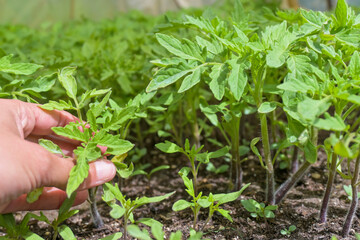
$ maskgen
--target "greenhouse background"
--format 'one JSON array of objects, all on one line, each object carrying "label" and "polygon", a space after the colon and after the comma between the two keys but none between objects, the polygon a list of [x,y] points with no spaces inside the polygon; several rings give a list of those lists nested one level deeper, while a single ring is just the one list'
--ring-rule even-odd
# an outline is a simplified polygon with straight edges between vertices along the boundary
[{"label": "greenhouse background", "polygon": [[[144,12],[148,14],[160,14],[170,10],[177,10],[181,8],[198,7],[209,5],[221,2],[225,0],[90,0],[39,0],[26,1],[22,0],[0,0],[0,23],[13,23],[26,24],[35,26],[45,22],[61,21],[73,19],[78,19],[82,17],[96,20],[113,17],[120,12],[126,12],[132,9],[136,9]],[[298,0],[300,6],[305,8],[323,11],[327,9],[327,0]],[[351,5],[356,6],[360,6],[360,0],[346,0]],[[331,0],[334,7],[336,0]]]}]

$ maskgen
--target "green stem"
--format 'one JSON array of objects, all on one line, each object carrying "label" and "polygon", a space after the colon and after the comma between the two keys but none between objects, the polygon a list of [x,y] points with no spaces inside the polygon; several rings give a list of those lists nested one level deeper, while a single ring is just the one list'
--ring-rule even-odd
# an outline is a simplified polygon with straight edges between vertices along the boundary
[{"label": "green stem", "polygon": [[103,227],[104,225],[103,221],[99,212],[98,211],[96,200],[96,194],[97,186],[96,188],[92,188],[88,190],[90,203],[91,216],[93,221],[94,227],[98,229],[99,228]]},{"label": "green stem", "polygon": [[262,138],[262,142],[264,153],[264,161],[266,165],[267,174],[266,187],[266,201],[271,205],[275,204],[275,200],[274,189],[275,188],[274,181],[274,171],[271,156],[269,137],[268,130],[268,125],[266,117],[266,114],[262,113],[260,113],[261,132]]}]

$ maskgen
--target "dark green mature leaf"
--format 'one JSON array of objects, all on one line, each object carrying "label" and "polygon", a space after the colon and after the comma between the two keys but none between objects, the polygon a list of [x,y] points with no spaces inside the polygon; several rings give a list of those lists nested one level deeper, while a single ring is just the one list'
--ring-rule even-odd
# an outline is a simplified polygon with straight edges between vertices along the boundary
[{"label": "dark green mature leaf", "polygon": [[75,77],[73,75],[75,74],[76,68],[72,67],[65,67],[58,72],[58,78],[61,84],[64,88],[65,89],[68,96],[73,99],[76,100],[77,90],[77,85]]},{"label": "dark green mature leaf", "polygon": [[227,69],[225,64],[220,64],[218,65],[214,65],[211,69],[211,71],[209,75],[211,79],[210,84],[209,82],[209,87],[212,92],[217,100],[221,100],[223,97],[225,93],[226,80],[227,76],[228,69]]},{"label": "dark green mature leaf", "polygon": [[206,57],[205,59],[202,55],[202,51],[199,46],[187,39],[183,39],[181,42],[175,38],[171,36],[159,33],[157,33],[156,36],[158,42],[170,52],[179,57],[186,59],[192,60],[196,60],[201,62],[205,62]]},{"label": "dark green mature leaf", "polygon": [[184,92],[188,90],[194,86],[198,83],[199,83],[201,79],[201,75],[202,71],[201,67],[197,67],[199,68],[194,69],[194,71],[189,75],[185,77],[178,91],[178,93],[180,93]]},{"label": "dark green mature leaf", "polygon": [[242,95],[247,84],[248,78],[247,74],[245,72],[246,67],[247,67],[244,62],[239,59],[241,58],[236,58],[228,61],[232,69],[230,74],[228,78],[228,83],[230,91],[232,92],[236,100],[239,101],[242,96]]},{"label": "dark green mature leaf", "polygon": [[38,69],[43,67],[44,66],[30,63],[15,63],[11,64],[10,61],[13,55],[8,55],[1,58],[0,59],[0,72],[10,73],[18,75],[28,75],[32,74],[38,70]]}]

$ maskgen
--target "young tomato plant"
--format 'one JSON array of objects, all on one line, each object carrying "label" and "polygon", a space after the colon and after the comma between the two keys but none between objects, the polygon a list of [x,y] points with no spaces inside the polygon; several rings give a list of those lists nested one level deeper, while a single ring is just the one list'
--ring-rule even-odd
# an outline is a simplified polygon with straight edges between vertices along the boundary
[{"label": "young tomato plant", "polygon": [[[104,190],[103,199],[112,209],[110,214],[113,218],[118,219],[122,217],[124,218],[124,232],[123,234],[125,239],[127,239],[128,222],[129,220],[134,223],[133,211],[141,206],[146,204],[159,202],[164,200],[174,194],[176,192],[169,193],[162,196],[152,197],[149,198],[147,197],[136,198],[135,200],[127,199],[121,192],[117,184],[113,185],[107,182],[104,186]],[[116,200],[120,202],[121,206],[116,203]]]},{"label": "young tomato plant", "polygon": [[[123,155],[133,148],[133,144],[128,141],[122,139],[120,135],[113,135],[110,132],[120,129],[124,119],[123,112],[116,109],[111,109],[107,107],[111,92],[110,90],[89,90],[84,93],[78,98],[77,83],[74,76],[75,68],[67,67],[59,71],[58,75],[60,83],[64,88],[68,97],[72,100],[67,102],[63,100],[50,102],[41,106],[45,110],[72,110],[76,112],[79,121],[70,123],[64,127],[56,127],[52,128],[55,134],[78,141],[82,143],[73,151],[76,159],[76,164],[70,172],[66,192],[69,198],[72,194],[88,176],[89,167],[89,163],[98,159],[103,158],[107,155]],[[96,189],[89,189],[89,195],[90,207],[95,227],[101,227],[103,224],[101,217],[98,212],[95,199],[96,193]],[[88,100],[106,94],[100,102],[95,102],[90,105]],[[86,119],[84,119],[82,111],[86,109]],[[103,121],[103,113],[106,117],[106,121]],[[106,148],[106,150],[101,150],[100,146]],[[55,143],[56,149],[60,149]]]},{"label": "young tomato plant", "polygon": [[194,229],[197,230],[197,222],[199,214],[201,208],[209,208],[209,214],[207,219],[202,229],[204,229],[208,222],[211,220],[214,213],[217,212],[219,213],[232,222],[232,219],[227,210],[220,208],[220,204],[221,205],[228,202],[235,201],[241,194],[250,184],[246,184],[242,189],[236,192],[225,194],[214,194],[210,193],[209,196],[203,196],[201,192],[197,194],[194,188],[193,181],[188,178],[187,176],[190,171],[190,169],[185,167],[180,170],[179,174],[183,180],[184,184],[186,187],[186,191],[192,198],[191,202],[182,199],[175,202],[172,208],[175,211],[180,211],[190,207],[194,215],[193,226]]},{"label": "young tomato plant", "polygon": [[255,218],[263,218],[266,224],[267,224],[267,219],[270,218],[275,218],[275,215],[273,211],[277,210],[278,206],[274,205],[269,205],[267,206],[263,203],[259,203],[256,201],[252,199],[248,199],[250,200],[241,200],[241,203],[248,212],[250,212],[250,215]]}]

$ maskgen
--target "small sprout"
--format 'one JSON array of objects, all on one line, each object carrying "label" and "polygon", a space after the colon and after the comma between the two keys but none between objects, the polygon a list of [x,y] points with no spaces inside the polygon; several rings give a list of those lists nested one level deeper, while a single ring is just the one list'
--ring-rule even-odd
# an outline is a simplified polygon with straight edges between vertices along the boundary
[{"label": "small sprout", "polygon": [[286,228],[281,230],[281,234],[283,235],[290,236],[292,232],[294,232],[296,230],[296,226],[295,225],[291,225],[287,230]]},{"label": "small sprout", "polygon": [[252,199],[248,199],[250,200],[242,200],[241,203],[250,214],[252,217],[259,218],[264,218],[264,219],[266,223],[266,219],[271,218],[275,218],[275,215],[273,211],[277,210],[278,206],[274,205],[269,205],[267,206],[263,203],[259,203],[256,201]]}]

